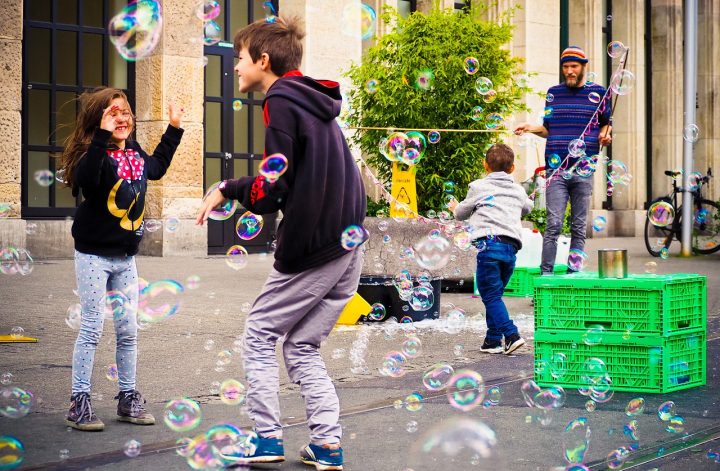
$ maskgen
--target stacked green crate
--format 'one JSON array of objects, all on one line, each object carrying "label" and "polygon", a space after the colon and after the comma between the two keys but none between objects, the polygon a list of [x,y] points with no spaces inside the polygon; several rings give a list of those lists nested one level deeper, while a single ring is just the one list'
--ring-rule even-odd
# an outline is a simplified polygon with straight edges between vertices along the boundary
[{"label": "stacked green crate", "polygon": [[[534,278],[540,276],[540,267],[515,267],[512,275],[504,291],[504,296],[519,297],[532,297],[534,292]],[[558,264],[554,266],[554,274],[563,274],[567,272],[567,265]],[[477,285],[476,274],[474,277],[474,295],[479,295]]]},{"label": "stacked green crate", "polygon": [[703,385],[706,381],[706,276],[683,274],[661,275],[631,275],[626,279],[598,278],[597,274],[582,274],[557,277],[544,277],[535,279],[535,340],[536,382],[541,385],[557,384],[569,387],[585,386],[586,364],[588,360],[598,358],[606,364],[613,390],[663,393]]}]

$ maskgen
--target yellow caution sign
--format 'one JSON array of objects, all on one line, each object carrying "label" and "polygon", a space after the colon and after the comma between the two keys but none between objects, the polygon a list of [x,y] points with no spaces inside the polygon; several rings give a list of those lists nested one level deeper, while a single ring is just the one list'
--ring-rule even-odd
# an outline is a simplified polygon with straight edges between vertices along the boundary
[{"label": "yellow caution sign", "polygon": [[407,170],[401,170],[396,163],[393,162],[391,195],[393,200],[390,204],[390,217],[397,218],[414,218],[417,213],[417,203],[415,167],[411,167]]},{"label": "yellow caution sign", "polygon": [[361,296],[356,292],[343,310],[336,324],[343,325],[355,325],[361,316],[369,314],[372,308],[370,304]]}]

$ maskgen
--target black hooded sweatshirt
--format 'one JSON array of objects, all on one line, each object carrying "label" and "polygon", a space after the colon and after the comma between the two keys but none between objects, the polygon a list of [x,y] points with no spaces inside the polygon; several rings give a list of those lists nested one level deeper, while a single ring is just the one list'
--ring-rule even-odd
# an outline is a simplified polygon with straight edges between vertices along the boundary
[{"label": "black hooded sweatshirt", "polygon": [[112,133],[97,127],[86,154],[80,160],[75,169],[73,195],[81,188],[84,199],[77,210],[72,228],[76,250],[83,253],[105,256],[130,256],[135,255],[144,232],[144,206],[148,180],[159,180],[164,176],[182,137],[183,130],[169,125],[152,156],[148,156],[136,142],[127,139],[125,149],[119,149],[110,140]]},{"label": "black hooded sweatshirt", "polygon": [[268,214],[282,209],[283,218],[278,230],[274,268],[281,273],[296,273],[322,265],[347,253],[341,245],[341,234],[349,225],[362,225],[366,211],[366,196],[360,173],[336,119],[341,109],[341,96],[338,83],[329,81],[319,81],[303,76],[297,71],[292,71],[276,81],[269,89],[263,103],[265,126],[265,156],[280,153],[288,159],[287,171],[278,179],[271,183],[262,176],[248,177],[228,181],[222,194],[226,197],[239,200],[244,207],[256,214]]}]

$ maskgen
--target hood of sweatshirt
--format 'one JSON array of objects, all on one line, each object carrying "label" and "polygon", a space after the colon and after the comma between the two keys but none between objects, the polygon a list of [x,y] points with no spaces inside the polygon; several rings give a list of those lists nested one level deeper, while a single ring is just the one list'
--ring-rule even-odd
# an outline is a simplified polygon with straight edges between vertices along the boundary
[{"label": "hood of sweatshirt", "polygon": [[307,111],[323,121],[329,121],[335,119],[340,113],[342,102],[339,84],[333,81],[323,80],[316,80],[306,76],[286,75],[271,86],[266,95],[265,100],[275,96],[281,96],[300,105]]}]

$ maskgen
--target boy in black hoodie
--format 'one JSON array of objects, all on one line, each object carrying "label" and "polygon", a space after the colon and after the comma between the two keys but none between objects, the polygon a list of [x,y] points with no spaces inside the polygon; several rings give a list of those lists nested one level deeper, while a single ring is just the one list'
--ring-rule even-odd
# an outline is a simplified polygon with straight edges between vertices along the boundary
[{"label": "boy in black hoodie", "polygon": [[329,334],[344,307],[357,289],[362,263],[360,251],[343,249],[340,236],[348,226],[362,225],[366,211],[366,195],[358,168],[336,121],[341,105],[339,84],[329,81],[317,81],[303,75],[297,70],[302,60],[302,33],[296,19],[277,18],[274,22],[258,21],[239,31],[233,40],[238,62],[235,68],[241,94],[253,91],[264,93],[265,157],[280,154],[288,160],[280,178],[248,177],[225,181],[205,199],[197,220],[202,226],[211,210],[229,198],[239,200],[245,208],[259,215],[283,210],[283,218],[278,231],[274,266],[246,321],[244,339],[244,366],[248,382],[247,404],[259,438],[257,449],[245,454],[238,452],[236,459],[246,462],[278,462],[284,460],[279,404],[279,370],[275,353],[276,342],[282,337],[285,363],[292,381],[300,385],[311,433],[311,443],[301,451],[301,460],[319,470],[341,470],[343,461],[340,445],[339,400],[319,352],[320,344]]}]

